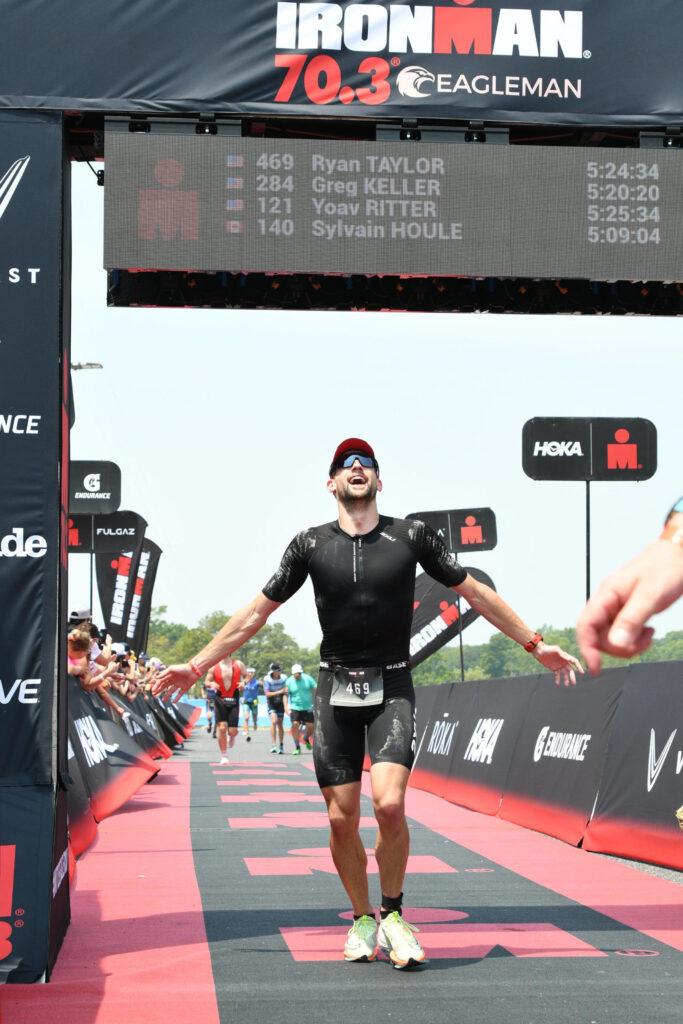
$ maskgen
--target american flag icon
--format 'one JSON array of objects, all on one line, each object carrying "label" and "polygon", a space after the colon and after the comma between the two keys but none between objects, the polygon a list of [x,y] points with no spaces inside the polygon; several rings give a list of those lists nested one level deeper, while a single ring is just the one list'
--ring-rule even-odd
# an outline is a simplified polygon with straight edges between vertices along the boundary
[{"label": "american flag icon", "polygon": [[226,178],[226,188],[233,189],[238,189],[243,187],[243,178],[231,177]]},{"label": "american flag icon", "polygon": [[241,233],[243,229],[243,222],[239,221],[228,220],[226,223],[226,233]]},{"label": "american flag icon", "polygon": [[226,166],[231,167],[241,167],[244,163],[244,159],[243,155],[230,154],[226,156]]},{"label": "american flag icon", "polygon": [[241,199],[228,199],[226,202],[226,210],[242,210],[245,202]]}]

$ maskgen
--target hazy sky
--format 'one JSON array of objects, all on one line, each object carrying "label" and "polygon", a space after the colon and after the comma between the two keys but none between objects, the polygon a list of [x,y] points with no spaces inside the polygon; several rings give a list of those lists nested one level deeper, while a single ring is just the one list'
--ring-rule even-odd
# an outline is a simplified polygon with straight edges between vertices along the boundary
[{"label": "hazy sky", "polygon": [[[462,563],[485,569],[502,595],[532,628],[574,625],[585,596],[585,484],[533,482],[522,471],[521,435],[524,422],[534,416],[625,416],[651,418],[658,430],[658,471],[649,482],[591,484],[593,584],[657,535],[669,506],[683,493],[681,386],[683,320],[673,318],[132,309],[108,309],[102,257],[103,191],[86,165],[73,165],[73,249],[72,362],[100,361],[105,369],[73,373],[76,421],[72,434],[72,458],[116,461],[122,472],[122,508],[140,513],[148,522],[147,535],[163,548],[153,603],[168,605],[168,618],[194,626],[202,615],[220,609],[232,613],[263,587],[296,531],[334,518],[335,506],[325,487],[330,458],[340,439],[363,436],[375,447],[384,486],[379,510],[398,517],[419,510],[490,506],[497,516],[498,546],[492,551],[462,556]],[[304,646],[318,642],[319,631],[310,582],[273,617]],[[88,604],[88,557],[71,556],[70,605]],[[683,601],[656,620],[658,634],[683,627]],[[481,619],[466,631],[465,642],[483,642],[494,630]]]}]

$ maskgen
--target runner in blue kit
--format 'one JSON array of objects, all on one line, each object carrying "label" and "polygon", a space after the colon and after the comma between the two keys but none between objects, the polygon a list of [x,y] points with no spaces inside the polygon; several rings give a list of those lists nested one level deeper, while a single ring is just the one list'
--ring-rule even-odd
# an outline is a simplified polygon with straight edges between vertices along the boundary
[{"label": "runner in blue kit", "polygon": [[[422,522],[379,515],[376,496],[382,488],[375,452],[366,441],[351,437],[336,447],[326,487],[337,503],[337,520],[299,533],[288,546],[278,569],[256,597],[232,617],[210,643],[187,664],[171,666],[157,677],[154,693],[172,692],[177,700],[207,668],[241,646],[263,626],[271,614],[311,577],[322,633],[320,674],[315,696],[314,761],[316,775],[328,808],[332,857],[353,908],[354,922],[344,947],[345,960],[372,961],[380,944],[397,968],[418,966],[426,958],[412,927],[402,918],[402,890],[409,852],[409,836],[404,807],[405,792],[415,752],[414,695],[409,659],[416,565],[438,581],[456,590],[473,608],[555,674],[556,682],[575,683],[575,670],[584,671],[577,660],[530,629],[496,592],[472,578],[454,559],[438,536]],[[369,895],[366,854],[359,834],[361,779],[366,741],[370,760],[370,783],[378,831],[375,850],[382,892],[379,927]]]},{"label": "runner in blue kit", "polygon": [[243,714],[244,716],[243,723],[244,735],[247,742],[250,742],[249,725],[250,717],[252,718],[253,730],[257,732],[258,712],[258,698],[260,681],[256,676],[256,670],[252,667],[248,667],[242,693]]}]

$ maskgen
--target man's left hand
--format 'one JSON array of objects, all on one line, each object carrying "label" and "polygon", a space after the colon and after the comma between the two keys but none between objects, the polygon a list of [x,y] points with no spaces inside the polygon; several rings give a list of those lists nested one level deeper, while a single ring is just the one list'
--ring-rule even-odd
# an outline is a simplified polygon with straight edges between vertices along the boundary
[{"label": "man's left hand", "polygon": [[558,686],[563,682],[565,686],[576,685],[575,669],[583,674],[584,670],[580,662],[574,657],[556,645],[548,645],[540,641],[532,654],[538,662],[554,673],[555,682]]}]

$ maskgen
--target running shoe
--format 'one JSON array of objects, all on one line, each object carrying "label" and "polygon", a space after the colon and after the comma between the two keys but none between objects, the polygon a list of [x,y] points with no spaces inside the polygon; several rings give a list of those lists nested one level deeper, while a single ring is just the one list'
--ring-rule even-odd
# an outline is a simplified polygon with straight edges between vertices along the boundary
[{"label": "running shoe", "polygon": [[294,751],[293,752],[293,756],[297,755],[301,755],[301,751],[300,747],[295,747]]},{"label": "running shoe", "polygon": [[273,745],[275,746],[272,746],[270,752],[272,753],[276,753],[278,752],[278,748],[277,745]]},{"label": "running shoe", "polygon": [[352,962],[369,962],[375,959],[377,952],[377,943],[378,929],[377,922],[374,916],[364,915],[353,922],[352,928],[348,930],[348,935],[344,949],[344,960]]},{"label": "running shoe", "polygon": [[219,763],[221,766],[229,764],[229,759],[228,757],[224,755],[221,759]]},{"label": "running shoe", "polygon": [[285,754],[284,753],[284,749],[282,745],[279,748],[278,753],[281,755]]},{"label": "running shoe", "polygon": [[397,911],[393,911],[385,918],[381,920],[377,936],[378,944],[389,956],[394,966],[398,969],[402,969],[419,965],[425,960],[425,953],[413,933],[419,930],[402,919],[401,914]]},{"label": "running shoe", "polygon": [[307,749],[307,750],[311,751],[313,748],[311,743],[309,739],[307,737],[304,742]]},{"label": "running shoe", "polygon": [[245,738],[247,743],[251,741],[251,737],[248,733]]}]

